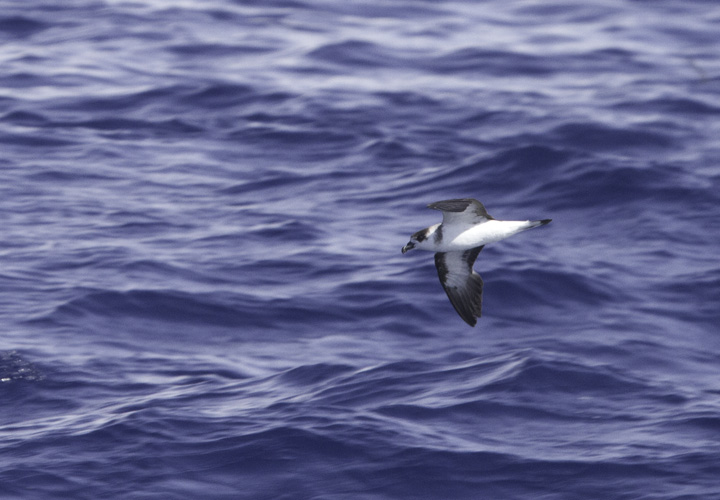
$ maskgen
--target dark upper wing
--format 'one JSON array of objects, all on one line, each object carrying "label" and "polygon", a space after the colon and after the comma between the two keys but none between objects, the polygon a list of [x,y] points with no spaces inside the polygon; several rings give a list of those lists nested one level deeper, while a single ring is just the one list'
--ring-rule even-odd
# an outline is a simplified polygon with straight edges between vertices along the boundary
[{"label": "dark upper wing", "polygon": [[475,326],[477,317],[481,317],[483,282],[479,274],[474,272],[473,265],[483,247],[483,246],[464,251],[435,253],[435,263],[441,283],[455,309],[463,320],[471,326]]},{"label": "dark upper wing", "polygon": [[443,223],[459,223],[475,224],[493,219],[488,213],[484,206],[479,201],[472,199],[455,199],[441,201],[429,204],[428,207],[432,209],[443,211]]}]

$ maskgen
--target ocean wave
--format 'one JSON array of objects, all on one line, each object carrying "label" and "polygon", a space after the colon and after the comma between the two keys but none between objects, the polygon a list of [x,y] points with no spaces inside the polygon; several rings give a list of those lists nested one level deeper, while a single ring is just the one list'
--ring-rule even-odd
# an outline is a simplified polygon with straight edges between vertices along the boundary
[{"label": "ocean wave", "polygon": [[[249,314],[250,311],[259,307],[247,307],[242,311],[218,296],[206,297],[196,294],[188,294],[175,291],[134,290],[126,292],[106,291],[91,291],[58,307],[52,317],[61,318],[82,316],[88,314],[107,317],[135,317],[185,323],[199,323],[244,326],[253,325],[268,325],[269,319],[260,314]],[[252,303],[256,301],[247,297]]]},{"label": "ocean wave", "polygon": [[[84,1],[6,5],[0,19],[0,36],[7,50],[0,82],[0,213],[3,217],[0,364],[0,391],[7,411],[0,412],[0,482],[10,498],[536,498],[710,498],[718,492],[717,402],[718,247],[717,96],[716,12],[708,2],[541,4],[400,1],[330,4],[316,1],[132,3]],[[399,253],[410,234],[442,219],[426,205],[440,199],[477,197],[497,219],[554,219],[551,225],[486,247],[474,267],[485,281],[483,315],[475,329],[466,327],[446,298],[430,252]]]},{"label": "ocean wave", "polygon": [[40,368],[29,361],[20,353],[16,351],[0,351],[0,386],[12,383],[16,383],[22,381],[28,381],[30,382],[42,380],[44,376]]}]

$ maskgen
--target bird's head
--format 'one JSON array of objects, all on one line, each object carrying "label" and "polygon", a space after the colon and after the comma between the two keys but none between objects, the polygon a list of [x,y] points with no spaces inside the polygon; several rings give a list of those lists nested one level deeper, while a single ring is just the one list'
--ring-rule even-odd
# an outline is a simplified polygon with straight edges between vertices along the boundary
[{"label": "bird's head", "polygon": [[421,247],[429,242],[427,241],[429,236],[435,232],[440,224],[436,224],[436,225],[423,229],[415,233],[411,236],[410,240],[402,249],[403,254],[412,249],[417,247]]}]

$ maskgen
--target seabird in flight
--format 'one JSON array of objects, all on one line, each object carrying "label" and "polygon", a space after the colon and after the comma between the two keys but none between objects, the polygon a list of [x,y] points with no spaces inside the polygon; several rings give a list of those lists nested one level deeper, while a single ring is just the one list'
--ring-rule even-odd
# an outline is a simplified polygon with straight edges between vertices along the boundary
[{"label": "seabird in flight", "polygon": [[428,204],[429,208],[442,211],[444,221],[414,233],[409,241],[402,249],[403,254],[414,248],[435,252],[435,263],[440,281],[452,304],[462,319],[471,326],[475,326],[478,318],[481,314],[483,282],[480,276],[473,269],[473,265],[480,252],[486,244],[498,241],[528,229],[548,224],[552,219],[517,221],[498,220],[489,215],[483,204],[474,199],[453,199]]}]

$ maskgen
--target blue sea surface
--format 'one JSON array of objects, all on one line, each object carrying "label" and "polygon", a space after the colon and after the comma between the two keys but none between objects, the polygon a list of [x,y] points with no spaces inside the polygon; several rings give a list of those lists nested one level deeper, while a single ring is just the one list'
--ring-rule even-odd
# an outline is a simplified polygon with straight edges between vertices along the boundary
[{"label": "blue sea surface", "polygon": [[[350,500],[413,499],[720,499],[720,4],[714,0],[463,1],[195,0],[0,0],[0,499],[281,499]],[[440,285],[430,252],[399,252],[412,233],[441,220],[426,204],[450,198],[478,198],[496,219],[554,219],[551,224],[487,246],[474,266],[485,281],[483,316],[472,329],[457,316]]]}]

